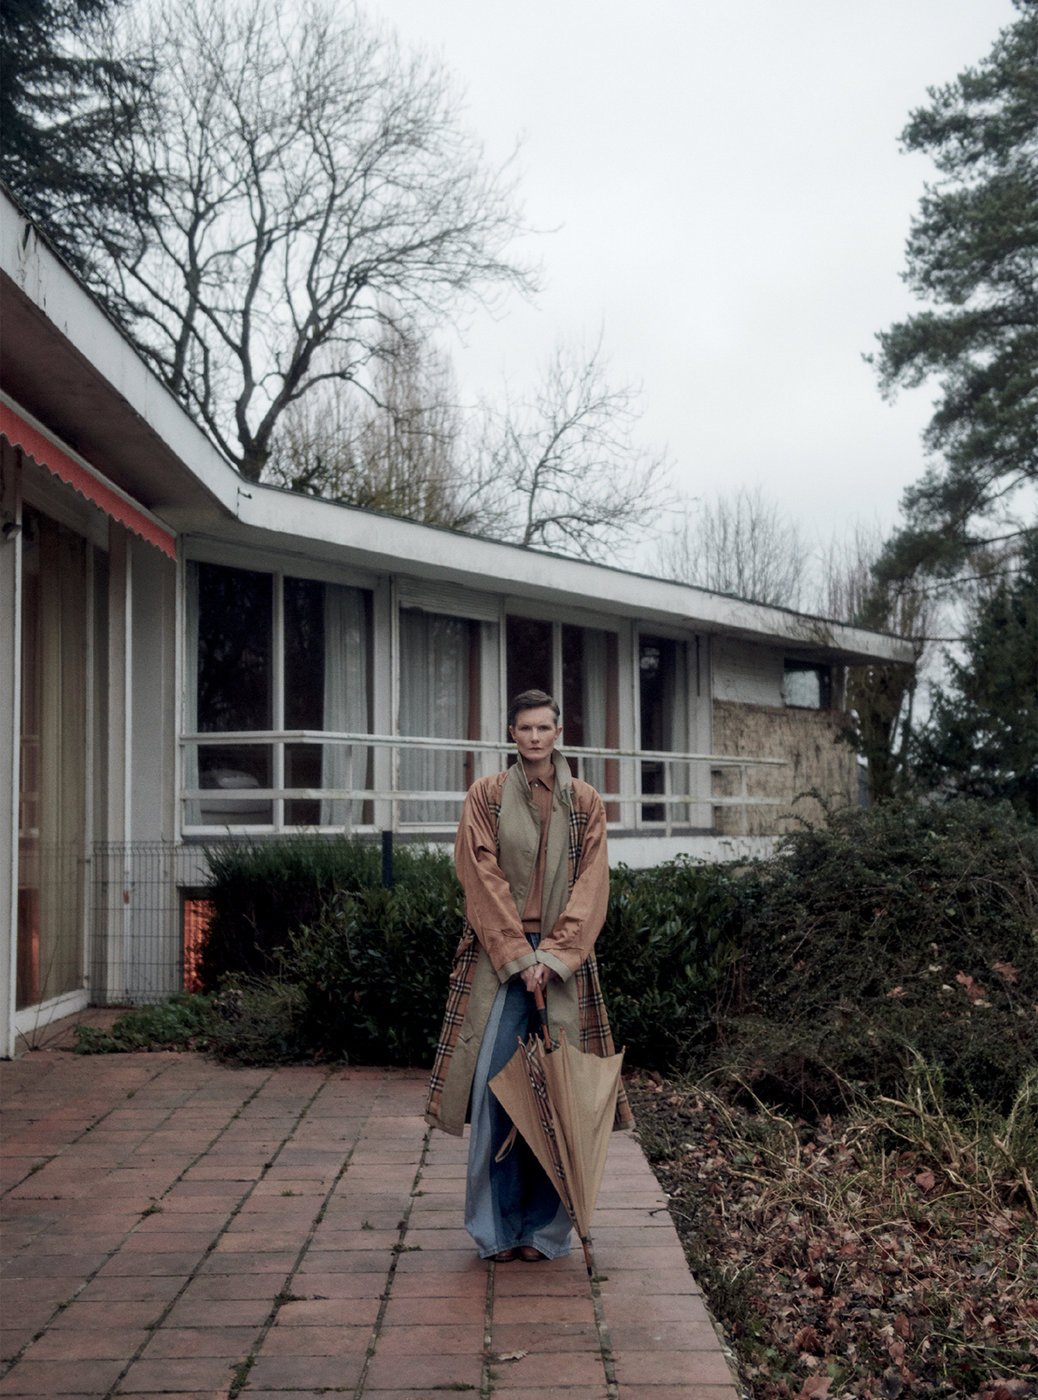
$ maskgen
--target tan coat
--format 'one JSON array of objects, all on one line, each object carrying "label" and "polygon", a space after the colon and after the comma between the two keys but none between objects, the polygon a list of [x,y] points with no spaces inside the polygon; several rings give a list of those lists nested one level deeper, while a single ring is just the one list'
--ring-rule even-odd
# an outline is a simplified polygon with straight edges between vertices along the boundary
[{"label": "tan coat", "polygon": [[[486,1024],[499,986],[525,967],[543,961],[559,976],[547,986],[548,1021],[554,1030],[565,1029],[569,1043],[600,1056],[615,1053],[592,950],[605,918],[608,899],[608,867],[605,812],[601,799],[591,786],[573,777],[563,756],[554,753],[555,774],[542,903],[542,939],[535,953],[523,933],[521,915],[536,862],[540,833],[539,819],[522,764],[474,783],[466,799],[455,845],[455,862],[466,897],[466,927],[456,952],[426,1110],[427,1122],[448,1132],[462,1134],[467,1117],[472,1081]],[[615,1126],[628,1127],[633,1119],[622,1089]]]}]

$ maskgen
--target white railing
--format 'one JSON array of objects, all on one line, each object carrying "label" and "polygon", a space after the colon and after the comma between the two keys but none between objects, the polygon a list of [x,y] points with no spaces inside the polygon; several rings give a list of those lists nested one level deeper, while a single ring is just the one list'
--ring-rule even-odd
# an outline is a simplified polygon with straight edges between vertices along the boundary
[{"label": "white railing", "polygon": [[[181,737],[181,814],[184,833],[201,835],[266,833],[301,828],[335,831],[439,831],[455,824],[468,784],[477,776],[497,770],[515,746],[506,742],[303,730],[188,733]],[[784,759],[586,746],[564,746],[566,757],[596,786],[606,803],[610,823],[627,829],[661,833],[714,829],[714,808],[738,808],[745,834],[751,808],[783,805],[781,798],[750,795],[749,772],[786,766]],[[288,745],[336,750],[337,783],[333,786],[292,786],[285,781]],[[455,757],[456,786],[407,787],[400,782],[401,756],[424,753]],[[229,750],[266,749],[267,786],[253,774],[224,767],[220,779],[200,761],[205,750],[224,750],[226,761],[235,761]],[[714,775],[735,772],[738,790],[733,796],[714,793]],[[198,780],[200,771],[213,781]],[[317,820],[299,820],[308,813]]]}]

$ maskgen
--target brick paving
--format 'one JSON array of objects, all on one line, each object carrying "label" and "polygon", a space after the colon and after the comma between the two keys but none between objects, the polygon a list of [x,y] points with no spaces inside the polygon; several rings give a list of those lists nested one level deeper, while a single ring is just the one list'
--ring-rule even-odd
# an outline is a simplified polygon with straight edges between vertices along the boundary
[{"label": "brick paving", "polygon": [[194,1055],[73,1056],[53,1036],[45,1047],[0,1066],[4,1126],[0,1175],[3,1205],[0,1396],[73,1400],[307,1400],[320,1394],[394,1400],[459,1392],[508,1400],[555,1396],[581,1400],[738,1400],[732,1371],[685,1261],[658,1186],[634,1137],[614,1134],[593,1234],[596,1279],[589,1283],[580,1252],[553,1263],[493,1265],[479,1262],[461,1225],[466,1143],[426,1129],[421,1117],[425,1076],[409,1072],[311,1067],[231,1070]]}]

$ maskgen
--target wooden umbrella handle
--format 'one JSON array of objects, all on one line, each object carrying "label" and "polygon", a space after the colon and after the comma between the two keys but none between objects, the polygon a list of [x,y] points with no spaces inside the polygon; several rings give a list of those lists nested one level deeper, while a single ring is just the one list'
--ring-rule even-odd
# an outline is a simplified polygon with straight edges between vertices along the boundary
[{"label": "wooden umbrella handle", "polygon": [[537,1010],[541,1033],[546,1049],[550,1051],[552,1047],[552,1043],[548,1023],[546,1004],[543,990],[540,985],[536,985],[533,992],[535,1004]]}]

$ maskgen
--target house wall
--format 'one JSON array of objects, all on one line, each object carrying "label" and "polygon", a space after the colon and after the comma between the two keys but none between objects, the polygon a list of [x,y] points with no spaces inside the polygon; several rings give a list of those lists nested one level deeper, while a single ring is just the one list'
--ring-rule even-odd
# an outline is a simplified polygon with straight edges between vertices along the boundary
[{"label": "house wall", "polygon": [[[713,695],[715,701],[728,701],[774,707],[782,707],[783,651],[777,648],[771,648],[722,637],[713,641]],[[724,748],[718,747],[716,752],[727,752]]]},{"label": "house wall", "polygon": [[[714,738],[717,753],[784,759],[783,766],[749,768],[747,775],[747,790],[749,797],[773,799],[777,805],[746,808],[745,814],[735,807],[716,808],[716,829],[720,834],[761,836],[778,834],[796,827],[797,819],[817,820],[824,814],[818,799],[799,795],[815,791],[835,805],[858,805],[858,760],[851,746],[839,736],[847,730],[848,717],[840,711],[799,709],[726,700],[714,700]],[[739,779],[734,770],[727,769],[714,772],[713,795],[730,797],[739,795]]]}]

